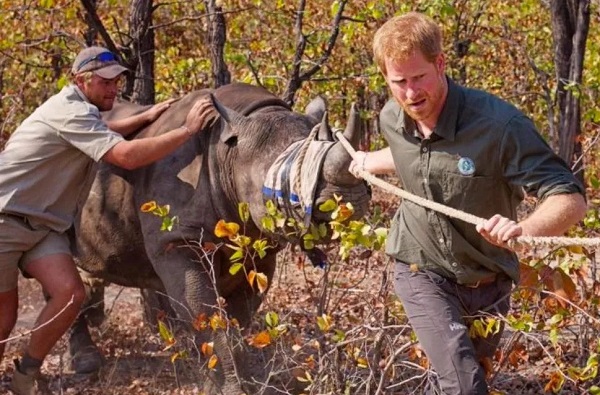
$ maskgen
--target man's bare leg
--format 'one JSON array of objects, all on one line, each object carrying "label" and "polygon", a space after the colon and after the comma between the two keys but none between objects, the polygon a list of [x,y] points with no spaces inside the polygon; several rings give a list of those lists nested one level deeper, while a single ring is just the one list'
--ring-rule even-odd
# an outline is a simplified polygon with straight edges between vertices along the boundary
[{"label": "man's bare leg", "polygon": [[26,266],[26,271],[39,282],[48,296],[47,304],[41,311],[35,324],[36,330],[32,333],[26,353],[30,357],[42,361],[60,338],[69,328],[79,312],[82,303],[85,297],[85,291],[77,270],[71,256],[67,254],[54,254],[29,262]]},{"label": "man's bare leg", "polygon": [[3,341],[7,339],[9,336],[16,323],[18,307],[18,290],[16,289],[4,292],[0,292],[0,343],[0,363],[2,360],[6,345]]}]

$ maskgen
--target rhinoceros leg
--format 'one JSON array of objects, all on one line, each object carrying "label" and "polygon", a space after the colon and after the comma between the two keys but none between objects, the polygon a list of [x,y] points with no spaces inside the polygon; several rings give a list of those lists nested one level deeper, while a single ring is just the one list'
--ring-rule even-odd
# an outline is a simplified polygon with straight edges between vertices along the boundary
[{"label": "rhinoceros leg", "polygon": [[213,267],[220,267],[218,254],[214,256],[211,262],[204,261],[190,246],[172,248],[165,252],[154,255],[151,260],[156,272],[161,279],[179,320],[184,321],[195,334],[195,343],[199,348],[203,342],[214,342],[214,351],[218,358],[218,365],[210,371],[210,377],[205,383],[204,393],[208,395],[242,393],[241,385],[243,372],[238,362],[244,359],[240,357],[244,345],[238,330],[234,328],[214,331],[210,329],[198,332],[191,329],[194,319],[201,314],[211,317],[214,313],[219,311],[213,278],[218,278],[218,273],[213,272]]},{"label": "rhinoceros leg", "polygon": [[81,312],[73,324],[69,332],[69,352],[71,369],[78,373],[83,374],[92,373],[98,371],[104,362],[103,357],[92,339],[88,327],[88,323],[92,326],[97,327],[101,325],[105,318],[104,307],[104,295],[105,281],[94,277],[83,270],[79,270],[86,292],[86,299],[83,304]]},{"label": "rhinoceros leg", "polygon": [[147,289],[145,288],[140,290],[142,307],[143,307],[143,317],[145,322],[149,327],[153,328],[157,327],[159,318],[163,320],[166,319],[170,328],[179,329],[180,323],[176,318],[176,314],[172,306],[169,298],[164,290],[159,291],[152,289]]}]

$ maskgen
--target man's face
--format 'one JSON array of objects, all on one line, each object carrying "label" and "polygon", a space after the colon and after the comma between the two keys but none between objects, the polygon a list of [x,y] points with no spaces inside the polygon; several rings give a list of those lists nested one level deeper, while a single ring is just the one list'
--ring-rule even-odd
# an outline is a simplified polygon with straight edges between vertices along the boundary
[{"label": "man's face", "polygon": [[416,121],[424,124],[433,129],[443,108],[447,92],[447,82],[445,78],[445,60],[443,54],[439,55],[433,63],[428,61],[420,51],[416,51],[413,55],[403,62],[396,62],[386,59],[387,74],[385,78],[393,96],[409,116]]},{"label": "man's face", "polygon": [[100,111],[107,111],[112,109],[116,96],[120,89],[122,82],[122,76],[120,75],[113,79],[106,79],[94,74],[89,82],[85,82],[82,77],[81,81],[78,81],[78,85],[91,103],[98,107]]}]

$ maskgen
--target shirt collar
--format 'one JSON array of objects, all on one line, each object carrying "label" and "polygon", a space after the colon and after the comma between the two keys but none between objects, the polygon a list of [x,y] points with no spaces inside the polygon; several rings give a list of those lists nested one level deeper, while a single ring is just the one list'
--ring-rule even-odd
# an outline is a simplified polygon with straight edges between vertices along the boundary
[{"label": "shirt collar", "polygon": [[86,96],[79,88],[76,84],[70,84],[69,87],[84,101],[90,103],[90,102]]}]

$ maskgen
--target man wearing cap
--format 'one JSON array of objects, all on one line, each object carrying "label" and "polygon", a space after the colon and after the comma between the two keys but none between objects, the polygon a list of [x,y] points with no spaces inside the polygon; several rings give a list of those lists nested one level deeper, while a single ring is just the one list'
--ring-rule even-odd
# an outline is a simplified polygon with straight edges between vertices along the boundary
[{"label": "man wearing cap", "polygon": [[[112,110],[122,75],[127,69],[119,64],[117,57],[105,48],[91,47],[83,50],[77,55],[72,68],[73,82],[38,107],[12,134],[0,156],[0,342],[7,339],[16,323],[18,307],[17,279],[19,270],[38,281],[48,297],[47,305],[42,309],[21,360],[17,361],[10,389],[18,395],[43,393],[39,374],[43,360],[77,315],[86,294],[71,255],[69,243],[65,231],[71,227],[78,207],[85,201],[94,172],[94,163],[101,160],[126,169],[132,169],[149,164],[168,155],[202,129],[206,122],[215,115],[209,99],[200,99],[190,111],[183,126],[156,137],[128,140],[123,137],[158,118],[169,106],[172,100],[157,104],[140,114],[106,123],[101,120],[100,111]],[[0,343],[1,361],[6,343]]]}]

